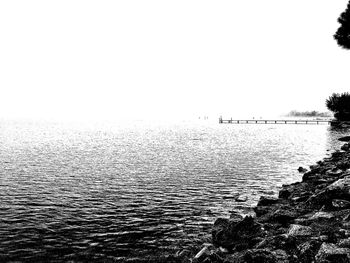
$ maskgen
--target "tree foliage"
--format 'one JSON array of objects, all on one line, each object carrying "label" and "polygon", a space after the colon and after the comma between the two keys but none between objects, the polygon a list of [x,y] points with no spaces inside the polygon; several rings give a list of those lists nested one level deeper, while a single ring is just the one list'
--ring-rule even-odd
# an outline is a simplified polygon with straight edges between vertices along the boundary
[{"label": "tree foliage", "polygon": [[326,101],[326,107],[331,111],[335,113],[334,116],[339,120],[350,120],[350,93],[346,92],[341,94],[335,93],[333,93]]},{"label": "tree foliage", "polygon": [[340,46],[346,49],[350,49],[350,0],[346,9],[340,16],[338,19],[338,21],[340,24],[340,26],[334,36],[339,46]]}]

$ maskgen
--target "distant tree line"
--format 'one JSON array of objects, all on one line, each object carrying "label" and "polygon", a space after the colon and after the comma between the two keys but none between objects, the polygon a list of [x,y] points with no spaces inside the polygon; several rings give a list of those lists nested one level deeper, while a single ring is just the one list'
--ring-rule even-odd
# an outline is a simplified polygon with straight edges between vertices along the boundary
[{"label": "distant tree line", "polygon": [[329,112],[320,112],[313,110],[315,111],[301,111],[291,110],[287,115],[287,116],[292,117],[332,117],[332,114]]}]

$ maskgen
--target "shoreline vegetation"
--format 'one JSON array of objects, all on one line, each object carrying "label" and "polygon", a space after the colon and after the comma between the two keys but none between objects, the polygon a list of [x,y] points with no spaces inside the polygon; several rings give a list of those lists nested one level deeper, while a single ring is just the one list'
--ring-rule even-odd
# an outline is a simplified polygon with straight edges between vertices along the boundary
[{"label": "shoreline vegetation", "polygon": [[262,196],[254,208],[255,216],[242,216],[233,212],[229,218],[217,218],[212,228],[212,238],[200,246],[196,246],[178,251],[172,255],[154,256],[127,262],[177,262],[210,263],[218,262],[223,263],[252,263],[256,262],[275,263],[299,262],[334,263],[350,262],[350,135],[338,140],[346,142],[340,149],[332,153],[330,157],[324,159],[311,166],[309,170],[299,166],[299,172],[303,173],[302,181],[283,186],[279,192],[278,197]]},{"label": "shoreline vegetation", "polygon": [[305,117],[322,118],[332,118],[333,116],[334,115],[330,112],[326,112],[310,111],[299,111],[293,110],[291,111],[285,115],[283,116],[288,117]]}]

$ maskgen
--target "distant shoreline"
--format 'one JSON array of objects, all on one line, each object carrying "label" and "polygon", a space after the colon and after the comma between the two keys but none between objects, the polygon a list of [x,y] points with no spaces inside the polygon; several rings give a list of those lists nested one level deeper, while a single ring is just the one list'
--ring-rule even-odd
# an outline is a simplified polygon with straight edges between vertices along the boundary
[{"label": "distant shoreline", "polygon": [[285,117],[311,117],[318,118],[316,117],[323,118],[332,118],[333,116],[334,115],[330,112],[326,112],[310,111],[300,111],[292,110],[294,111],[290,111],[288,114],[282,115]]}]

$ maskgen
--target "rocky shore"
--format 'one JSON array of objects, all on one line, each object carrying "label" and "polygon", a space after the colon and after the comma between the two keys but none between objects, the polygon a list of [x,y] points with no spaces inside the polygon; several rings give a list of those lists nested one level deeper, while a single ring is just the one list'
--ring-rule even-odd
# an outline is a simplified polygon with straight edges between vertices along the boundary
[{"label": "rocky shore", "polygon": [[[212,231],[212,242],[207,244],[191,259],[182,258],[182,262],[201,262],[205,263],[216,262],[236,263],[253,262],[283,263],[292,262],[338,263],[345,262],[350,262],[350,143],[348,142],[342,146],[340,151],[334,152],[331,156],[310,167],[310,171],[299,169],[303,174],[302,181],[288,185],[284,185],[276,198],[262,196],[254,210],[256,215],[243,217],[237,214],[232,214],[230,219],[224,218],[219,218],[215,221]],[[345,142],[350,140],[349,136],[341,139]]]}]

